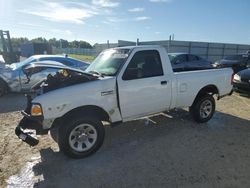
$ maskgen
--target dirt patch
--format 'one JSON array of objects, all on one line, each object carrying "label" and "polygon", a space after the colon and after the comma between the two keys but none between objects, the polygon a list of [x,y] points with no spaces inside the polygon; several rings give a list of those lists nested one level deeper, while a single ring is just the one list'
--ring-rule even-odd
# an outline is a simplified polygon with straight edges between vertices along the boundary
[{"label": "dirt patch", "polygon": [[22,118],[20,111],[26,107],[26,98],[21,94],[11,94],[0,98],[0,144],[1,142],[0,151],[0,187],[6,184],[5,180],[12,175],[16,174],[20,171],[21,167],[31,160],[33,156],[38,155],[40,150],[50,144],[55,145],[50,137],[48,136],[43,137],[41,143],[36,147],[32,148],[25,144],[21,142],[15,135],[14,130],[18,123]]},{"label": "dirt patch", "polygon": [[[33,148],[20,141],[14,134],[14,129],[22,116],[19,111],[25,107],[25,98],[21,95],[11,95],[0,98],[0,187],[7,186],[6,181],[18,186],[16,180],[29,186],[42,187],[131,187],[250,187],[250,145],[250,99],[235,95],[223,99],[217,103],[217,110],[212,120],[200,126],[192,121],[187,111],[183,110],[172,111],[153,117],[148,121],[141,120],[129,122],[115,128],[107,127],[105,142],[102,148],[94,155],[86,159],[76,160],[69,159],[59,152],[57,146],[49,136],[40,137],[40,144]],[[27,183],[24,176],[26,172],[31,175],[31,184]],[[30,170],[25,171],[27,164]]]}]

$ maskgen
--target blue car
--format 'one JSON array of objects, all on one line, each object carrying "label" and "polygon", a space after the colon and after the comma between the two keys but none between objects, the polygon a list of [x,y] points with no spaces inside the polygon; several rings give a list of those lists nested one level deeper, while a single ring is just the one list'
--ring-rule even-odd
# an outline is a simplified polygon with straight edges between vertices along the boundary
[{"label": "blue car", "polygon": [[89,64],[66,56],[50,55],[36,55],[18,63],[14,63],[10,65],[4,65],[4,67],[0,67],[0,97],[8,92],[27,92],[31,91],[31,89],[32,85],[36,83],[40,80],[47,77],[48,74],[52,74],[58,70],[50,69],[50,68],[39,70],[33,70],[38,73],[36,74],[30,79],[27,76],[24,71],[25,67],[29,66],[31,64],[39,63],[65,65],[69,67],[81,70],[85,70],[88,66]]},{"label": "blue car", "polygon": [[198,70],[209,69],[213,68],[212,63],[196,55],[187,53],[169,53],[169,58],[172,65],[173,71],[176,72],[187,71]]},{"label": "blue car", "polygon": [[23,61],[18,63],[14,63],[12,66],[22,67],[34,62],[50,61],[54,61],[59,62],[67,66],[79,69],[84,70],[88,67],[89,63],[85,62],[72,58],[71,58],[66,55],[65,56],[59,55],[34,55]]}]

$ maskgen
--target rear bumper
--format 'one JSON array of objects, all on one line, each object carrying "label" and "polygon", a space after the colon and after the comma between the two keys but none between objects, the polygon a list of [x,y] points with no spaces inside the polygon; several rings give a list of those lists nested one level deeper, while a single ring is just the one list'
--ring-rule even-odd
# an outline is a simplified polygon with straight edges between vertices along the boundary
[{"label": "rear bumper", "polygon": [[230,92],[230,93],[224,95],[218,96],[217,100],[218,99],[219,101],[222,97],[223,98],[227,96],[231,96],[233,93],[233,88]]}]

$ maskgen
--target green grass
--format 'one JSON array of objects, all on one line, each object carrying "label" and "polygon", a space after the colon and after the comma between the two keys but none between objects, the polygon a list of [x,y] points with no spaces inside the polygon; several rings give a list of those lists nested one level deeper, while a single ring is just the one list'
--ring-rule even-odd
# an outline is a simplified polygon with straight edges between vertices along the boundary
[{"label": "green grass", "polygon": [[68,54],[69,58],[70,57],[84,61],[91,62],[95,59],[95,56],[82,55],[72,54]]}]

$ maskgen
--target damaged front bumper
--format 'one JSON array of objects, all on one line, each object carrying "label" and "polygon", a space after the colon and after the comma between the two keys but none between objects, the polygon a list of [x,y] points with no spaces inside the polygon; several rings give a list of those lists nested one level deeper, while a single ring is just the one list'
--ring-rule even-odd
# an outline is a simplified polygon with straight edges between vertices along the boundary
[{"label": "damaged front bumper", "polygon": [[29,114],[30,110],[31,98],[30,96],[27,96],[27,106],[26,110],[21,112],[24,117],[22,119],[19,123],[15,130],[15,134],[23,141],[31,146],[34,146],[38,144],[39,142],[39,140],[32,136],[31,137],[31,133],[25,132],[25,130],[35,130],[36,134],[37,135],[41,135],[48,134],[48,130],[43,129],[42,123],[43,119],[43,117],[42,116],[36,117],[32,116]]},{"label": "damaged front bumper", "polygon": [[[23,118],[18,125],[15,130],[15,134],[23,141],[30,145],[30,146],[34,146],[38,144],[39,142],[39,140],[34,137],[30,135],[30,133],[24,131],[27,130],[35,130],[36,134],[37,135],[41,135],[48,134],[48,130],[46,130],[42,129],[42,125],[40,121],[33,119],[35,118],[29,118],[29,116],[24,116]],[[22,114],[24,113],[23,111]]]}]

